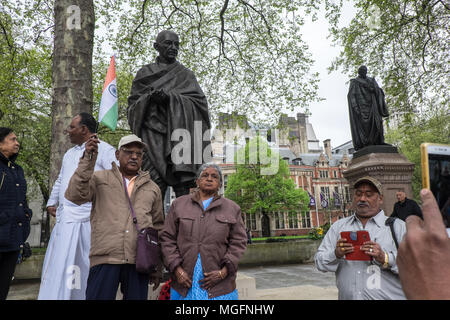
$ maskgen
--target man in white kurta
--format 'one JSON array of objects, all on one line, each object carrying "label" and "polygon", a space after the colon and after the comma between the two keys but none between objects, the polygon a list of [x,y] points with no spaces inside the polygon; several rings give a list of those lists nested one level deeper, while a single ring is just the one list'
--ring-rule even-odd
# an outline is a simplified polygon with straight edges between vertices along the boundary
[{"label": "man in white kurta", "polygon": [[[67,130],[70,140],[77,145],[67,151],[63,158],[61,169],[53,188],[47,204],[47,208],[57,207],[56,212],[56,223],[52,231],[48,245],[42,271],[41,283],[38,300],[84,300],[89,269],[89,256],[91,231],[90,222],[91,202],[79,206],[65,199],[64,195],[70,180],[78,165],[79,160],[85,151],[85,143],[92,133],[84,123],[82,117],[95,121],[88,113],[75,116]],[[117,163],[115,155],[115,148],[105,142],[101,141],[98,147],[98,155],[95,166],[95,171],[111,169],[113,161]],[[83,134],[84,130],[88,133]]]}]

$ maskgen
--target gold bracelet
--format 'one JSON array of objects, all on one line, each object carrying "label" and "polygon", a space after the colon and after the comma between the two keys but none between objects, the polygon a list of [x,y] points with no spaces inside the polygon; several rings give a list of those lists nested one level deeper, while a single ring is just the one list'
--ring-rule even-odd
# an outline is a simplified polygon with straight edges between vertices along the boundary
[{"label": "gold bracelet", "polygon": [[222,280],[223,278],[222,273],[223,272],[219,271],[219,276]]},{"label": "gold bracelet", "polygon": [[386,269],[389,267],[389,257],[387,252],[384,252],[385,256],[385,258],[384,263],[382,267]]}]

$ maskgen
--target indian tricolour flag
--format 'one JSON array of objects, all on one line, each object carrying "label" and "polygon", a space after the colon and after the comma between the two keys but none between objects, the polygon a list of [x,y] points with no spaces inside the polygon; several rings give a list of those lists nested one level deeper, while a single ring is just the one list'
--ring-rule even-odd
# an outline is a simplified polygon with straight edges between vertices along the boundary
[{"label": "indian tricolour flag", "polygon": [[111,57],[110,65],[107,72],[100,104],[99,113],[99,122],[110,128],[113,132],[115,129],[117,124],[118,114],[118,103],[116,82],[115,63],[115,56]]}]

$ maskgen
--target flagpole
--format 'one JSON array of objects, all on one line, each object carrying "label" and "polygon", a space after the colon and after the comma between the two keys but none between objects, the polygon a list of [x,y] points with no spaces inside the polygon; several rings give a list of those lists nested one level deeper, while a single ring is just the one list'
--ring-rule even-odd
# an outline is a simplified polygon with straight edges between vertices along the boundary
[{"label": "flagpole", "polygon": [[[96,121],[96,125],[95,127],[94,134],[98,137],[96,138],[100,137],[98,135],[98,129],[99,123],[100,122]],[[92,160],[92,153],[93,155],[92,151],[89,155],[89,160]]]},{"label": "flagpole", "polygon": [[[317,227],[321,227],[320,226],[318,211],[318,205],[316,200],[315,203],[315,207],[316,215]],[[317,200],[317,197],[316,198]]]}]

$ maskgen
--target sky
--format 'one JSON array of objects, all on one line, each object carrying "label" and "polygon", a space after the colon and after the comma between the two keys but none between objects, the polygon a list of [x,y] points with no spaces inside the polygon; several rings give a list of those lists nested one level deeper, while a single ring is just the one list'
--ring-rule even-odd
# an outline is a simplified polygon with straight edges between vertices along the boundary
[{"label": "sky", "polygon": [[[309,45],[315,63],[313,69],[314,72],[319,72],[319,96],[326,99],[324,101],[313,103],[309,106],[309,110],[312,114],[309,118],[309,123],[312,124],[317,138],[323,148],[323,141],[330,138],[332,148],[336,147],[351,140],[351,135],[347,99],[350,78],[339,71],[335,71],[328,75],[327,69],[331,64],[332,60],[339,55],[341,48],[331,46],[331,39],[326,39],[329,33],[328,28],[329,24],[325,18],[323,13],[319,13],[317,21],[313,22],[310,19],[305,21],[303,36],[303,40]],[[344,24],[348,24],[355,15],[356,11],[351,4],[345,2],[340,23]],[[296,112],[290,114],[290,116],[295,116]],[[355,70],[355,74],[352,78],[358,76]]]}]

